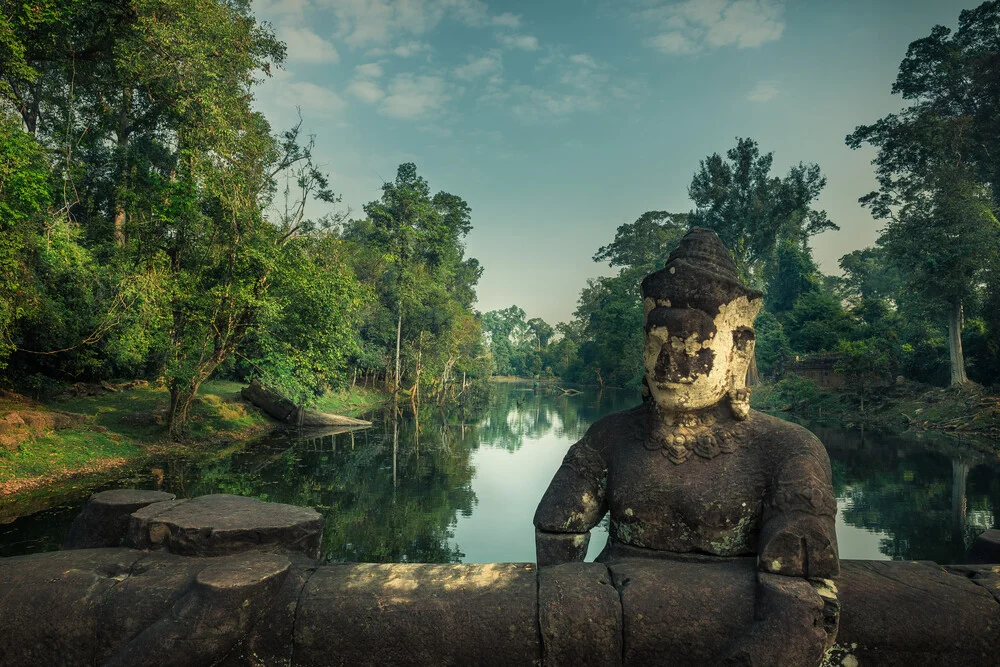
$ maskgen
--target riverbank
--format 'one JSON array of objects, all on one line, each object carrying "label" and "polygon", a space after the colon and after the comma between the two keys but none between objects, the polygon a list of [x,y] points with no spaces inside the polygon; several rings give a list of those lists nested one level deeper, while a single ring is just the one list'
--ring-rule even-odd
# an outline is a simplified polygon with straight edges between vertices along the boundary
[{"label": "riverbank", "polygon": [[[4,504],[0,520],[18,505],[36,504],[40,496],[48,496],[60,487],[70,494],[75,487],[89,488],[154,455],[177,455],[209,458],[228,455],[232,448],[281,426],[240,397],[241,383],[215,381],[204,384],[191,410],[188,439],[175,443],[166,436],[165,417],[169,403],[168,390],[143,383],[80,385],[58,398],[38,402],[13,393],[0,394],[0,501]],[[318,400],[317,409],[355,418],[385,402],[385,393],[357,388],[352,391],[330,392]]]},{"label": "riverbank", "polygon": [[893,432],[908,430],[942,432],[980,437],[1000,437],[1000,396],[987,392],[982,386],[972,383],[960,387],[940,388],[906,382],[888,387],[874,389],[865,397],[863,405],[859,394],[822,387],[806,379],[791,376],[776,383],[764,382],[754,387],[751,396],[752,407],[765,412],[783,412],[809,418],[838,419],[850,428],[857,426]]}]

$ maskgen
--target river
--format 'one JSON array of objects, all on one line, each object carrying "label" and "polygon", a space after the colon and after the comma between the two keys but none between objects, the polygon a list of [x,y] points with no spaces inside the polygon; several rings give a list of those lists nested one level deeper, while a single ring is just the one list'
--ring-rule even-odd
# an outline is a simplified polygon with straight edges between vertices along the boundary
[{"label": "river", "polygon": [[[394,420],[390,409],[371,415],[375,427],[361,431],[264,438],[209,464],[178,457],[152,461],[108,485],[163,489],[184,498],[213,493],[232,493],[316,508],[325,516],[323,557],[331,561],[405,562],[485,562],[534,560],[532,516],[538,501],[566,451],[601,416],[637,404],[638,393],[624,390],[588,391],[576,396],[555,396],[520,385],[496,385],[494,397],[480,415],[463,418],[426,405],[414,419],[407,404],[403,416]],[[830,454],[838,506],[837,529],[841,558],[933,560],[942,563],[962,562],[969,542],[983,529],[1000,526],[1000,457],[984,446],[941,435],[877,435],[830,425],[806,424],[822,439]],[[78,500],[0,525],[0,556],[58,549],[82,502]],[[608,532],[602,522],[591,540],[590,559],[602,549]]]}]

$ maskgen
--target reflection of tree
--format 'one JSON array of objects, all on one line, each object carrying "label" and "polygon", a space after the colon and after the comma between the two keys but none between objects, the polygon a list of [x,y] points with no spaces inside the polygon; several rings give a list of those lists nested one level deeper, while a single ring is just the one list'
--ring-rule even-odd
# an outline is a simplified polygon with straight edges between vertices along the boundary
[{"label": "reflection of tree", "polygon": [[813,429],[826,445],[833,461],[834,485],[837,496],[847,502],[842,516],[848,525],[889,534],[880,544],[880,551],[894,559],[932,560],[942,563],[960,562],[964,559],[968,543],[983,527],[980,518],[991,513],[995,524],[1000,507],[996,503],[997,468],[986,466],[974,467],[983,458],[975,451],[955,445],[953,441],[930,438],[918,439],[884,436],[865,438],[861,433],[820,427]]},{"label": "reflection of tree", "polygon": [[572,396],[560,395],[544,388],[533,391],[517,385],[499,387],[488,412],[478,424],[480,445],[504,448],[510,451],[517,451],[522,446],[524,438],[537,439],[551,433],[561,439],[576,441],[582,437],[591,424],[607,414],[632,407],[640,401],[639,392],[631,390],[607,390],[603,392],[588,390],[579,395]]},{"label": "reflection of tree", "polygon": [[[264,449],[255,455],[238,455],[198,470],[171,470],[172,488],[185,479],[197,479],[196,483],[185,484],[184,495],[192,496],[215,492],[235,493],[273,501],[317,508],[325,516],[323,552],[328,560],[372,562],[459,562],[464,554],[450,544],[458,512],[470,514],[476,500],[471,484],[474,472],[469,461],[475,431],[448,424],[422,420],[418,439],[415,420],[403,418],[398,422],[398,446],[394,463],[393,420],[388,416],[372,429],[338,434],[317,440],[284,443],[285,450]],[[392,477],[396,466],[396,484]]]}]

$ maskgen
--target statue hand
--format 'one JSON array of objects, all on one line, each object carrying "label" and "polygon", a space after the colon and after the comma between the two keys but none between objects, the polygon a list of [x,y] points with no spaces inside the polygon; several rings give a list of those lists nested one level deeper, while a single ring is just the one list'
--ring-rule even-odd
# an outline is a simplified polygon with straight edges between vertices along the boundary
[{"label": "statue hand", "polygon": [[839,562],[832,517],[818,517],[814,515],[793,513],[775,517],[766,523],[761,532],[758,565],[759,571],[795,577],[814,578],[833,578],[839,574]]}]

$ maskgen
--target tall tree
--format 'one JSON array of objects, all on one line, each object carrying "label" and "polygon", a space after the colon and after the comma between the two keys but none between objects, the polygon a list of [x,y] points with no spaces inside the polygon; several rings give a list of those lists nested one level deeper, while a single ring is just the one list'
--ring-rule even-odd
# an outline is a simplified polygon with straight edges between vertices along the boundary
[{"label": "tall tree", "polygon": [[792,167],[784,178],[772,175],[773,153],[761,154],[756,140],[738,137],[736,146],[728,150],[725,157],[715,153],[701,161],[689,187],[689,195],[697,208],[690,214],[691,225],[705,227],[716,232],[729,249],[745,278],[763,287],[765,268],[775,260],[777,248],[782,241],[791,241],[804,246],[808,238],[823,231],[840,229],[827,217],[826,212],[812,207],[827,182],[818,165],[801,163]]},{"label": "tall tree", "polygon": [[[420,378],[430,374],[442,381],[436,384],[442,392],[454,369],[479,352],[474,349],[480,338],[474,319],[470,319],[475,290],[482,268],[475,258],[465,258],[464,240],[471,229],[471,209],[461,197],[445,192],[432,195],[427,181],[418,174],[415,164],[406,163],[399,166],[395,180],[384,184],[381,198],[365,205],[366,220],[352,221],[344,227],[343,237],[355,246],[356,270],[363,279],[374,286],[382,309],[364,335],[392,359],[392,386],[401,390],[404,374],[413,380],[414,393],[419,393]],[[404,367],[404,355],[409,368]]]},{"label": "tall tree", "polygon": [[874,160],[879,189],[859,199],[875,216],[887,221],[880,240],[890,260],[905,274],[908,288],[919,295],[947,321],[952,385],[967,381],[962,341],[963,305],[996,265],[999,239],[995,214],[997,175],[996,159],[1000,146],[996,131],[1000,85],[1000,2],[989,2],[960,14],[958,31],[953,35],[945,26],[935,26],[928,37],[910,43],[891,91],[909,102],[905,108],[870,125],[859,126],[845,141],[853,149],[867,143],[879,150]]}]

